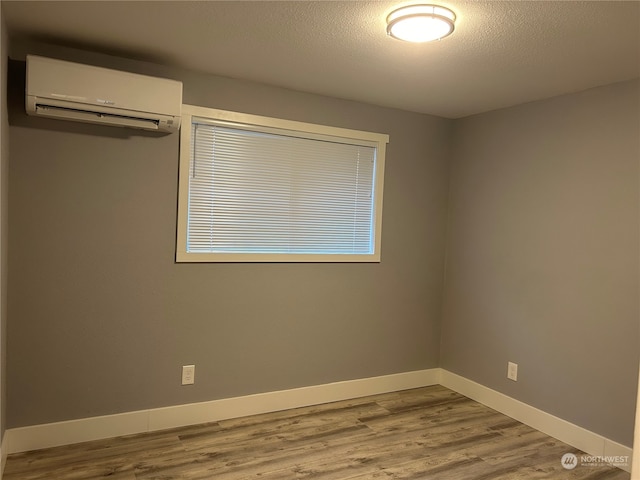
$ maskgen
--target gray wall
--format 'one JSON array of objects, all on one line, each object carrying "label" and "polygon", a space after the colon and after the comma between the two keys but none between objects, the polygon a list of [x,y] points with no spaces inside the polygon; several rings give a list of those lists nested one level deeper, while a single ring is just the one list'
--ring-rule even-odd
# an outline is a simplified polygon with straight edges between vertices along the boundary
[{"label": "gray wall", "polygon": [[7,387],[6,382],[7,377],[6,346],[7,308],[7,280],[8,264],[7,260],[8,206],[8,175],[9,153],[9,130],[7,104],[6,98],[7,86],[8,36],[0,7],[0,148],[0,379],[0,442],[3,438],[6,424]]},{"label": "gray wall", "polygon": [[[381,264],[174,264],[178,137],[159,137],[111,128],[35,119],[23,114],[24,63],[11,62],[9,89],[11,133],[9,344],[8,349],[8,427],[12,427],[248,394],[440,366],[630,446],[639,351],[638,300],[638,106],[638,82],[619,84],[459,120],[455,122],[245,82],[46,46],[38,48],[11,45],[12,51],[26,51],[183,80],[186,103],[391,134],[387,159]],[[180,365],[196,363],[196,386],[179,387]],[[446,288],[442,289],[448,184],[450,188]],[[518,362],[521,375],[517,384],[506,380],[506,361]]]},{"label": "gray wall", "polygon": [[[638,302],[640,110],[639,84],[636,80],[467,118],[456,122],[451,171],[451,187],[441,364],[444,368],[631,447],[640,338]],[[507,361],[519,363],[518,383],[506,379]]]},{"label": "gray wall", "polygon": [[[8,372],[8,427],[15,427],[417,370],[438,367],[450,133],[452,121],[190,72],[182,72],[112,59],[78,55],[78,60],[183,79],[185,103],[390,134],[386,165],[381,264],[174,264],[179,136],[130,135],[132,131],[27,117],[23,111],[24,63],[11,62],[10,266]],[[181,365],[196,364],[196,385],[180,387]]]}]

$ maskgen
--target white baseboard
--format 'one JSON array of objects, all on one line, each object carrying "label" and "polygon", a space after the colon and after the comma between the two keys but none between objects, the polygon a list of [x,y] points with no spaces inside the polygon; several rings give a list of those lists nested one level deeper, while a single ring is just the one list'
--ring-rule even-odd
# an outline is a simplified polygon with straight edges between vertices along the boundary
[{"label": "white baseboard", "polygon": [[438,384],[440,379],[440,368],[430,369],[326,384],[218,400],[95,417],[9,429],[5,433],[6,443],[2,450],[8,454],[119,436],[153,431],[232,418],[295,408]]},{"label": "white baseboard", "polygon": [[444,386],[517,420],[531,427],[585,452],[587,455],[602,457],[628,457],[628,463],[616,466],[626,471],[631,471],[632,449],[588,430],[496,391],[458,375],[443,369],[441,372],[440,383]]},{"label": "white baseboard", "polygon": [[307,406],[420,387],[440,384],[585,452],[589,455],[601,457],[628,457],[629,463],[619,467],[627,471],[631,470],[632,449],[496,391],[443,369],[430,369],[333,383],[204,402],[174,406],[10,429],[6,431],[2,443],[2,467],[8,454],[125,435],[152,431]]}]

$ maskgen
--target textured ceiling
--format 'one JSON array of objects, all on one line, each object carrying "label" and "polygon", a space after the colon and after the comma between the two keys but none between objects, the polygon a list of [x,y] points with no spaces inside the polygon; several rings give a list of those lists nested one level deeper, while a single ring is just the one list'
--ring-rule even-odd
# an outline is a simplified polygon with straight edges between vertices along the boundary
[{"label": "textured ceiling", "polygon": [[458,17],[454,34],[436,43],[410,44],[389,38],[385,32],[385,16],[395,7],[409,2],[369,1],[213,1],[39,2],[2,0],[2,11],[11,38],[41,40],[232,77],[246,79],[303,91],[454,118],[638,77],[640,73],[640,1],[444,1],[438,3],[454,10]]}]

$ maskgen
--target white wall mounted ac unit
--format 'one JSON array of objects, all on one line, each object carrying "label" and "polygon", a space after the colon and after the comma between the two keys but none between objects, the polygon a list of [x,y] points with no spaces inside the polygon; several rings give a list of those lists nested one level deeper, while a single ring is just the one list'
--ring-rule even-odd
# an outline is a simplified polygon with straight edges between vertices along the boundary
[{"label": "white wall mounted ac unit", "polygon": [[26,92],[26,110],[28,114],[59,119],[167,132],[175,132],[179,130],[181,117],[182,91],[182,82],[136,74],[31,55],[27,55]]}]

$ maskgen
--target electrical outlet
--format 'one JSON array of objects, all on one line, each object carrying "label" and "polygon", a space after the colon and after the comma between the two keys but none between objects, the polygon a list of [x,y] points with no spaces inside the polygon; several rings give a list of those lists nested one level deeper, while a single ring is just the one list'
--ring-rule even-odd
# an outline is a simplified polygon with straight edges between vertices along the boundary
[{"label": "electrical outlet", "polygon": [[508,365],[507,378],[514,381],[517,381],[518,370],[518,366],[516,363],[508,362]]},{"label": "electrical outlet", "polygon": [[195,383],[195,365],[186,365],[182,367],[182,385],[190,385]]}]

